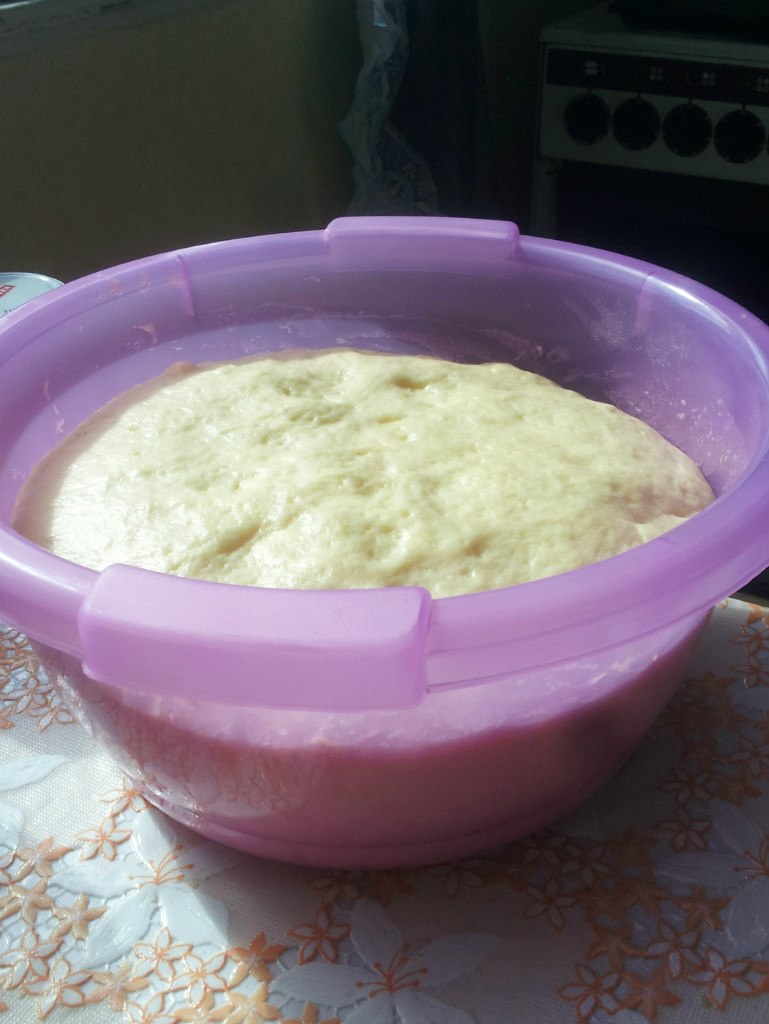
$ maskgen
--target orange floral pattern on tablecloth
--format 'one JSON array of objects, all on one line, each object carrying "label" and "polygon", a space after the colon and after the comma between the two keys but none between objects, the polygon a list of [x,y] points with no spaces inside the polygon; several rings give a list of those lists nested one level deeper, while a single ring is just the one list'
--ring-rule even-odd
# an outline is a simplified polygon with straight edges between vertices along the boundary
[{"label": "orange floral pattern on tablecloth", "polygon": [[[55,752],[7,758],[0,746],[0,1014],[32,1020],[65,1019],[97,1005],[105,1019],[147,1024],[224,1021],[228,1024],[400,1024],[433,1020],[446,1024],[510,1024],[509,1006],[490,1018],[474,1005],[454,1005],[463,978],[509,959],[511,941],[553,939],[555,971],[549,1006],[563,1024],[662,1024],[692,1005],[729,1024],[736,1007],[756,1007],[755,1022],[769,1018],[769,617],[765,609],[733,602],[717,609],[709,634],[718,633],[714,659],[700,661],[658,720],[637,755],[645,782],[633,820],[615,823],[614,782],[590,804],[557,824],[489,855],[422,869],[391,871],[315,871],[289,868],[283,884],[307,908],[269,933],[257,920],[245,941],[230,943],[229,923],[236,904],[214,895],[215,881],[244,859],[237,853],[196,839],[152,809],[129,781],[116,779],[100,794],[105,810],[66,836],[31,838],[20,796],[70,770],[67,756]],[[5,629],[0,646],[0,742],[24,729],[48,736],[74,721],[18,633]],[[413,916],[400,914],[411,905],[457,910],[433,934],[429,916],[414,933]],[[508,930],[477,927],[486,900],[512,908]],[[557,959],[558,945],[567,934],[582,950],[571,964]],[[517,978],[530,994],[537,993],[538,979]],[[473,908],[474,928],[463,926],[463,914]]]},{"label": "orange floral pattern on tablecloth", "polygon": [[19,716],[26,716],[34,720],[37,730],[43,732],[53,725],[70,725],[75,723],[75,718],[64,704],[60,695],[50,683],[23,635],[16,630],[3,627],[0,631],[0,730],[14,727]]}]

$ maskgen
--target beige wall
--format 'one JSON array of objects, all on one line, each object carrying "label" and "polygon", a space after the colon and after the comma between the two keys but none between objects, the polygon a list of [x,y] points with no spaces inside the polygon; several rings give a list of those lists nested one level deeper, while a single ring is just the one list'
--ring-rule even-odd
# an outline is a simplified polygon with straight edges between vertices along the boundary
[{"label": "beige wall", "polygon": [[46,44],[28,52],[0,58],[0,270],[34,271],[68,280],[104,266],[175,247],[256,233],[318,227],[345,211],[352,193],[351,158],[336,129],[348,108],[361,60],[355,6],[350,0],[225,0],[169,18]]},{"label": "beige wall", "polygon": [[[101,267],[174,247],[257,233],[319,227],[346,211],[353,189],[351,156],[338,135],[338,126],[349,107],[361,61],[355,0],[223,0],[173,17],[59,41],[0,60],[0,270],[35,271],[68,280]],[[535,141],[540,28],[590,4],[588,0],[479,0],[481,34],[487,78],[498,208],[488,212],[527,227]]]}]

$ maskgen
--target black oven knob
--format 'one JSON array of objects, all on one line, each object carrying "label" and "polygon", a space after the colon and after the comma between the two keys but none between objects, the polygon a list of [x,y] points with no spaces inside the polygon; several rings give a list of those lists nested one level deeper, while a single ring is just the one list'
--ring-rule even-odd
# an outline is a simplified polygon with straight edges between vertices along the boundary
[{"label": "black oven knob", "polygon": [[602,140],[608,133],[610,124],[610,112],[606,103],[599,97],[592,93],[584,93],[572,99],[568,104],[564,112],[564,125],[568,135],[575,141],[589,146]]},{"label": "black oven knob", "polygon": [[678,105],[671,109],[665,117],[662,131],[665,144],[675,154],[686,157],[698,155],[706,149],[712,137],[712,123],[705,109],[692,103]]},{"label": "black oven knob", "polygon": [[726,160],[732,163],[746,163],[756,158],[762,151],[766,137],[766,133],[762,121],[752,112],[740,109],[724,115],[717,123],[714,136],[714,145],[719,154]]},{"label": "black oven knob", "polygon": [[661,122],[659,114],[652,103],[644,99],[639,97],[623,101],[615,110],[612,119],[612,127],[613,133],[620,145],[629,150],[642,150],[650,147],[659,135]]}]

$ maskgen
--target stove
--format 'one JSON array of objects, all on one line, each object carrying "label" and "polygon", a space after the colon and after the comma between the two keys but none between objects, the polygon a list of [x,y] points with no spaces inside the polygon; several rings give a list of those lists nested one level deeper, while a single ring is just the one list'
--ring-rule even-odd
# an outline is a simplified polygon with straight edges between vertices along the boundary
[{"label": "stove", "polygon": [[627,24],[605,4],[546,27],[542,32],[538,131],[530,226],[531,233],[594,246],[647,260],[698,280],[731,297],[764,320],[769,321],[769,53],[767,43],[703,32],[642,29]]},{"label": "stove", "polygon": [[629,26],[605,4],[544,29],[538,152],[545,158],[586,162],[719,180],[769,185],[769,45],[736,37],[728,38],[666,30],[643,30]]}]

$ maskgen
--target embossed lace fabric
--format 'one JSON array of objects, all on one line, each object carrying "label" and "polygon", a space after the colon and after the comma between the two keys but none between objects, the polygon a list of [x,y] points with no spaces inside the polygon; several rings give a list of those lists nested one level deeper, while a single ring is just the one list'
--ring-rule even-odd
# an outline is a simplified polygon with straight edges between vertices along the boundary
[{"label": "embossed lace fabric", "polygon": [[436,213],[435,186],[425,161],[394,127],[389,120],[401,82],[409,51],[406,10],[403,0],[357,0],[358,19],[363,56],[363,65],[359,74],[350,108],[340,127],[340,133],[352,155],[355,190],[348,213],[356,215],[416,215]]},{"label": "embossed lace fabric", "polygon": [[764,1024],[769,1018],[769,609],[730,600],[716,609],[685,682],[625,768],[590,803],[546,830],[486,856],[415,870],[361,872],[302,869],[248,857],[201,839],[150,808],[50,687],[22,636],[9,628],[0,629],[0,1022],[199,1022],[313,1024],[697,1024]]}]

